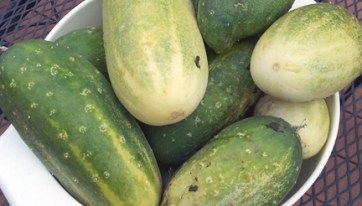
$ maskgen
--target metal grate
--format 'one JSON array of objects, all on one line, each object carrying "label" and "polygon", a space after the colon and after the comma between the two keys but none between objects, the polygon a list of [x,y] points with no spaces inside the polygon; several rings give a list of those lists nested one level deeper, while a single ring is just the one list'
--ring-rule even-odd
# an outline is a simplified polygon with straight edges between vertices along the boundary
[{"label": "metal grate", "polygon": [[[362,135],[362,96],[361,75],[352,85],[341,92],[341,119],[339,133],[335,147],[327,164],[320,176],[312,187],[308,191],[295,205],[345,205],[362,206],[362,141],[360,140]],[[63,16],[83,0],[0,0],[0,45],[9,46],[25,39],[43,38]],[[319,0],[319,2],[327,2],[334,3],[346,8],[358,18],[362,22],[362,0]],[[0,118],[0,134],[6,129],[9,124],[1,113]],[[0,206],[8,205],[0,190]]]}]

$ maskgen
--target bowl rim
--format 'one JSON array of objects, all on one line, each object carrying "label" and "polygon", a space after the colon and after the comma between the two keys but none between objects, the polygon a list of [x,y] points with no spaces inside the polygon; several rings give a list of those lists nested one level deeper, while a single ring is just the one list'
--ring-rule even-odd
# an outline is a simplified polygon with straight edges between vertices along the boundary
[{"label": "bowl rim", "polygon": [[[292,205],[298,201],[308,190],[315,182],[323,170],[327,163],[331,155],[334,148],[338,133],[339,128],[340,116],[339,92],[338,92],[327,98],[332,98],[333,104],[334,105],[335,105],[333,114],[335,115],[330,117],[330,122],[333,124],[330,124],[330,133],[328,137],[327,141],[324,146],[324,153],[321,154],[321,158],[318,163],[315,169],[302,186],[289,198],[281,205],[286,206]],[[328,112],[331,114],[331,111]]]},{"label": "bowl rim", "polygon": [[54,41],[58,38],[56,38],[57,34],[61,31],[62,27],[68,23],[73,17],[76,14],[80,11],[85,7],[94,2],[99,0],[85,0],[79,4],[66,14],[51,30],[45,38],[46,41]]}]

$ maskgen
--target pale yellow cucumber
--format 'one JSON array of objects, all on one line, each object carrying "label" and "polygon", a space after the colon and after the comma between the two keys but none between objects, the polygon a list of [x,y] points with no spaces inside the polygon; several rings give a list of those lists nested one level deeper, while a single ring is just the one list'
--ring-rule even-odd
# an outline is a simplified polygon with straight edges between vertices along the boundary
[{"label": "pale yellow cucumber", "polygon": [[330,119],[327,105],[324,99],[320,99],[307,102],[291,102],[277,99],[268,95],[266,95],[260,98],[254,109],[254,115],[263,116],[275,116],[283,119],[293,126],[299,135],[302,147],[303,159],[307,159],[317,154],[323,147],[328,137],[330,125]]},{"label": "pale yellow cucumber", "polygon": [[180,121],[192,113],[201,101],[206,89],[208,78],[208,64],[204,45],[196,20],[191,1],[179,0],[168,1],[162,0],[142,1],[108,0],[103,2],[103,22],[105,49],[108,70],[111,82],[117,96],[127,110],[139,120],[150,125],[166,125]]},{"label": "pale yellow cucumber", "polygon": [[297,102],[304,102],[327,97],[344,88],[362,73],[362,28],[357,19],[346,10],[338,6],[324,3],[309,5],[295,10],[285,15],[276,21],[262,36],[259,40],[253,52],[251,60],[251,74],[256,85],[263,91],[271,96],[290,101]]}]

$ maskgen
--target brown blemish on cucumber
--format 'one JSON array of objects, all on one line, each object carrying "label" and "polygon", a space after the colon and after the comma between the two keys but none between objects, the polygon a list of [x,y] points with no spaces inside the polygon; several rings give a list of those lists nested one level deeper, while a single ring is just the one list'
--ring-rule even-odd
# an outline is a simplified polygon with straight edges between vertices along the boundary
[{"label": "brown blemish on cucumber", "polygon": [[179,117],[185,116],[185,112],[183,111],[175,111],[177,112],[172,112],[171,115],[171,119],[177,119]]},{"label": "brown blemish on cucumber", "polygon": [[292,128],[296,131],[298,132],[299,130],[304,128],[307,127],[306,119],[304,119],[302,123],[299,125],[293,126]]},{"label": "brown blemish on cucumber", "polygon": [[201,68],[200,65],[200,58],[201,57],[197,56],[195,58],[195,65],[200,69]]},{"label": "brown blemish on cucumber", "polygon": [[272,122],[268,124],[267,123],[266,127],[271,129],[275,131],[276,132],[283,133],[284,131],[281,125],[277,122]]},{"label": "brown blemish on cucumber", "polygon": [[191,192],[196,192],[198,190],[198,186],[196,185],[190,185],[188,191]]},{"label": "brown blemish on cucumber", "polygon": [[274,63],[272,68],[275,72],[276,71],[280,70],[280,67],[278,63]]}]

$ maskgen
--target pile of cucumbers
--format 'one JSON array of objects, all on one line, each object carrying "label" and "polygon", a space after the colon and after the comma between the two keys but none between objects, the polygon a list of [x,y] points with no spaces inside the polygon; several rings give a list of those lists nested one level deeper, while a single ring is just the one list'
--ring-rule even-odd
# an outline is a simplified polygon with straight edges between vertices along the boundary
[{"label": "pile of cucumbers", "polygon": [[345,87],[362,73],[362,27],[356,18],[340,7],[328,4],[316,4],[302,7],[287,13],[295,0],[246,0],[242,1],[222,0],[157,0],[147,1],[103,0],[103,26],[86,28],[74,31],[53,42],[41,40],[28,40],[13,45],[0,58],[0,106],[26,143],[69,193],[84,205],[279,205],[296,183],[303,160],[310,158],[321,150],[329,134],[330,120],[328,108],[324,99]]}]

